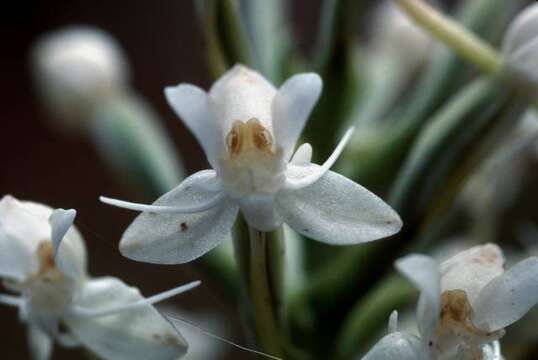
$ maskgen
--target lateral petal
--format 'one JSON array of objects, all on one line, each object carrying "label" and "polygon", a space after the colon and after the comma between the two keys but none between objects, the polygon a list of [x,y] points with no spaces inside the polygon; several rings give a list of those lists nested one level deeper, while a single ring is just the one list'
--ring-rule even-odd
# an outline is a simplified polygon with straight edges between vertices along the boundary
[{"label": "lateral petal", "polygon": [[180,84],[174,87],[165,87],[165,96],[169,104],[196,138],[202,147],[206,155],[209,162],[213,168],[218,168],[218,157],[224,149],[224,135],[222,127],[217,118],[213,104],[207,93],[198,87],[190,84]]},{"label": "lateral petal", "polygon": [[310,114],[318,100],[322,89],[322,81],[318,74],[312,73],[296,74],[288,79],[278,90],[272,102],[271,108],[273,132],[277,145],[281,147],[283,151],[283,156],[286,161],[290,159],[297,141],[304,128]]},{"label": "lateral petal", "polygon": [[[325,243],[337,245],[351,245],[375,240],[392,235],[400,230],[402,223],[397,213],[381,199],[360,185],[332,171],[328,171],[323,177],[313,184],[298,190],[282,190],[275,196],[276,211],[288,225],[301,234]],[[297,166],[294,170],[300,172],[317,165],[312,165],[308,167]]]},{"label": "lateral petal", "polygon": [[413,254],[396,260],[395,265],[398,271],[414,284],[421,292],[417,309],[417,321],[420,332],[425,341],[429,341],[433,338],[435,329],[439,318],[441,293],[440,284],[440,274],[439,265],[433,258],[418,254]]},{"label": "lateral petal", "polygon": [[495,331],[510,325],[521,318],[533,307],[538,303],[538,257],[532,257],[518,263],[503,274],[498,276],[490,282],[483,288],[475,302],[474,309],[475,310],[473,321],[477,327],[487,328],[488,331]]}]

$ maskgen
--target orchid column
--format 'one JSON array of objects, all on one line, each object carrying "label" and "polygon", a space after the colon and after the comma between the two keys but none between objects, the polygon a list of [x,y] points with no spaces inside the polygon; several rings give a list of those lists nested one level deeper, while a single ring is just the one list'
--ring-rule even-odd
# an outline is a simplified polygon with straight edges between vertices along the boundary
[{"label": "orchid column", "polygon": [[269,248],[277,248],[282,224],[286,223],[295,231],[307,237],[333,245],[351,245],[383,238],[398,232],[402,224],[398,215],[378,197],[354,182],[329,170],[337,159],[353,130],[348,130],[332,154],[323,165],[313,164],[311,144],[303,144],[294,152],[296,144],[311,111],[321,93],[322,81],[318,75],[311,73],[295,75],[286,81],[278,90],[258,73],[240,65],[236,65],[222,76],[212,87],[208,93],[190,84],[183,84],[165,89],[167,100],[199,141],[213,169],[201,171],[190,176],[177,187],[160,198],[152,205],[137,204],[103,197],[102,202],[142,212],[124,233],[120,246],[121,253],[134,260],[164,264],[178,264],[190,261],[202,256],[228,237],[239,211],[247,224],[248,231],[238,233],[236,244],[249,244],[236,252],[238,262],[247,273],[242,277],[250,282],[246,287],[258,340],[265,351],[277,356],[283,356],[281,324],[276,321],[275,302],[271,276],[279,273],[281,251],[267,252]]}]

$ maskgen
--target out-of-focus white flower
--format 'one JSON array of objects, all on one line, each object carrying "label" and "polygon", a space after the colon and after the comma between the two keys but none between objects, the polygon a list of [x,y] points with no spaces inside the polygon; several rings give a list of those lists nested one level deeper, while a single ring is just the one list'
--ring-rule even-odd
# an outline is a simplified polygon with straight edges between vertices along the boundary
[{"label": "out-of-focus white flower", "polygon": [[327,161],[322,166],[311,163],[312,147],[305,143],[293,154],[296,143],[321,92],[322,82],[318,75],[312,73],[295,75],[286,81],[278,90],[259,74],[241,65],[236,65],[219,79],[208,92],[187,83],[165,89],[165,93],[169,103],[200,142],[213,169],[195,173],[152,205],[137,204],[102,197],[106,203],[143,212],[125,231],[119,247],[125,256],[140,261],[171,264],[188,262],[206,253],[227,237],[240,208],[250,226],[261,231],[272,231],[284,222],[301,234],[330,244],[355,244],[390,236],[401,229],[401,220],[394,210],[375,195],[352,181],[330,170],[351,135],[350,129]]},{"label": "out-of-focus white flower", "polygon": [[32,65],[37,87],[44,104],[49,110],[70,128],[78,128],[90,113],[89,109],[97,102],[124,87],[128,79],[128,63],[119,45],[110,35],[96,28],[79,26],[63,29],[46,35],[37,41],[32,53]]},{"label": "out-of-focus white flower", "polygon": [[[522,261],[504,273],[504,260],[501,250],[494,244],[472,247],[440,264],[433,259],[422,255],[410,255],[396,261],[396,268],[421,290],[417,311],[417,319],[420,337],[396,331],[391,333],[378,342],[364,358],[365,360],[400,359],[501,359],[499,347],[497,340],[504,335],[504,328],[520,319],[538,302],[538,257],[532,257]],[[391,357],[394,353],[400,356]]]},{"label": "out-of-focus white flower", "polygon": [[431,36],[420,27],[415,24],[392,0],[382,2],[373,17],[372,24],[372,38],[373,52],[382,54],[398,62],[404,67],[412,72],[416,67],[421,65],[432,53],[431,48],[434,43]]},{"label": "out-of-focus white flower", "polygon": [[538,3],[530,5],[520,12],[510,25],[503,40],[502,49],[502,53],[505,58],[507,70],[518,77],[535,84],[538,83],[538,10]]},{"label": "out-of-focus white flower", "polygon": [[[72,226],[76,212],[72,210],[54,209],[41,204],[17,200],[10,196],[4,196],[0,201],[0,277],[4,279],[5,288],[21,295],[0,294],[0,303],[17,307],[21,321],[27,322],[30,348],[36,359],[49,359],[53,340],[64,346],[84,346],[102,358],[107,359],[176,359],[186,353],[187,344],[183,338],[168,321],[163,318],[151,304],[181,293],[197,286],[200,282],[194,282],[145,299],[136,288],[130,287],[115,277],[89,278],[87,274],[85,245],[77,229]],[[65,332],[61,330],[61,324],[66,328]]]}]

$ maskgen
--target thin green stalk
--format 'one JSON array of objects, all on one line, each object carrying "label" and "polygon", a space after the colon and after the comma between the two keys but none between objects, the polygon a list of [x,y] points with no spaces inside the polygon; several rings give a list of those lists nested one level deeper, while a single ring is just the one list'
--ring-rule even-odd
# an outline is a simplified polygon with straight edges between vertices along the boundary
[{"label": "thin green stalk", "polygon": [[345,320],[337,338],[336,351],[336,359],[350,359],[357,358],[358,352],[367,350],[382,328],[386,326],[390,313],[394,310],[409,303],[413,300],[417,293],[416,289],[406,280],[399,276],[395,274],[388,276],[381,281],[362,298],[355,303]]},{"label": "thin green stalk", "polygon": [[[276,263],[270,260],[268,250],[268,243],[271,239],[269,234],[249,227],[250,249],[250,289],[249,293],[252,305],[254,325],[258,336],[258,340],[264,351],[274,356],[282,357],[282,342],[280,338],[280,332],[278,321],[277,311],[275,307],[275,292],[272,288],[274,283],[271,279],[271,274],[275,274],[275,270],[271,269],[271,265]],[[280,256],[281,252],[275,255]]]},{"label": "thin green stalk", "polygon": [[476,65],[483,71],[490,74],[498,74],[502,67],[502,59],[495,49],[486,43],[455,21],[445,16],[426,3],[420,0],[396,0],[402,9],[421,26],[440,40],[451,47],[463,57]]}]

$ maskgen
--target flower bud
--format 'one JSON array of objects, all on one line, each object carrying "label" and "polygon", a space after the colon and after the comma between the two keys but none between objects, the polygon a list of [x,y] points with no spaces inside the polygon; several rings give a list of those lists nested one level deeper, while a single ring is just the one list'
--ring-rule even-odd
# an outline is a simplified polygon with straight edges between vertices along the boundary
[{"label": "flower bud", "polygon": [[33,49],[31,58],[37,89],[46,108],[66,126],[71,130],[80,126],[82,120],[87,119],[94,105],[101,99],[108,96],[124,86],[128,79],[128,65],[125,57],[117,42],[108,34],[98,29],[78,26],[63,29],[46,35],[37,41]]}]

